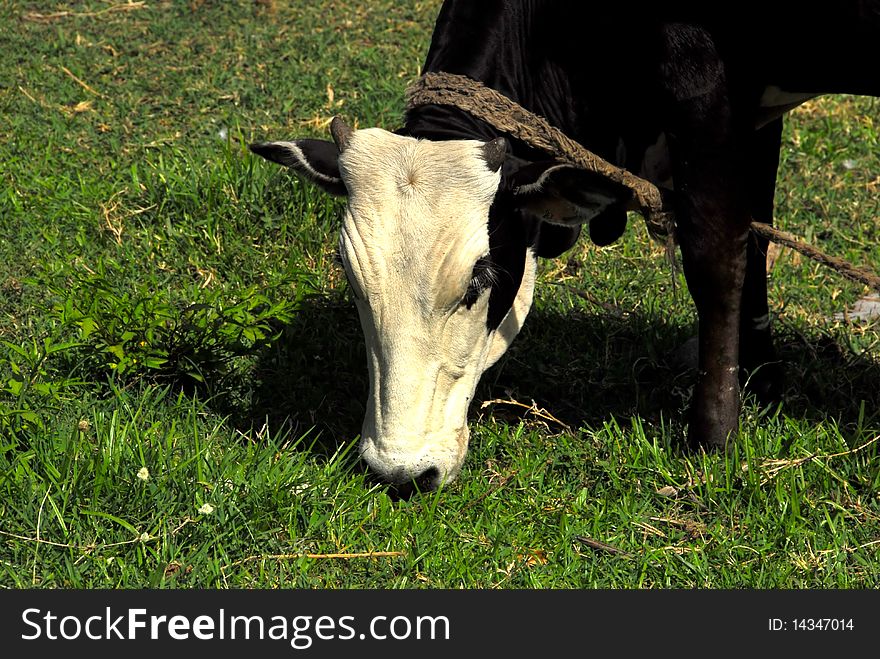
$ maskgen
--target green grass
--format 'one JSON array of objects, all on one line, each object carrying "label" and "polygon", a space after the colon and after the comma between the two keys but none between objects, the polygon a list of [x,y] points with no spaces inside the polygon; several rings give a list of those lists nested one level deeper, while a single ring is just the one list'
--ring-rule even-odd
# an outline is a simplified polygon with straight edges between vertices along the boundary
[{"label": "green grass", "polygon": [[[683,449],[684,413],[693,380],[677,349],[695,332],[693,307],[684,285],[636,220],[621,243],[601,250],[583,242],[558,260],[543,263],[533,312],[510,352],[483,378],[471,415],[472,445],[459,481],[438,492],[398,501],[366,474],[354,455],[367,390],[364,349],[355,311],[334,254],[340,203],[251,155],[244,144],[262,139],[326,135],[326,122],[338,112],[361,125],[398,126],[406,84],[418,74],[439,2],[397,3],[386,0],[309,3],[279,1],[251,3],[58,4],[11,2],[0,4],[0,125],[0,584],[4,587],[379,587],[384,588],[653,587],[874,588],[880,576],[880,498],[877,327],[833,320],[867,291],[785,251],[771,273],[770,299],[788,379],[783,406],[766,412],[747,405],[735,453],[704,455]],[[833,253],[878,270],[880,106],[876,100],[836,97],[814,101],[793,113],[786,126],[777,210],[779,224]],[[376,558],[328,558],[321,555],[391,552]],[[618,550],[593,549],[590,540]]]}]

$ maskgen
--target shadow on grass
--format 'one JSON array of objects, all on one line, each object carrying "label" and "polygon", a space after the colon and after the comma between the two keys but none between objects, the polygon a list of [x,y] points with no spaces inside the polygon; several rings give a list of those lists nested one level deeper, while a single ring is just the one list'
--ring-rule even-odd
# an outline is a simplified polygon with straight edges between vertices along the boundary
[{"label": "shadow on grass", "polygon": [[242,428],[267,427],[272,436],[287,431],[292,439],[307,434],[316,440],[312,446],[314,452],[330,457],[360,434],[368,387],[365,351],[356,309],[346,300],[314,297],[303,301],[293,322],[281,328],[279,337],[259,354],[256,364],[249,372],[249,392],[230,414],[230,422]]},{"label": "shadow on grass", "polygon": [[[512,422],[529,417],[528,407],[533,403],[570,427],[600,426],[614,416],[623,428],[634,415],[651,424],[667,423],[682,429],[695,374],[681,350],[694,328],[678,325],[657,316],[630,314],[625,317],[575,312],[565,313],[533,311],[512,348],[481,380],[468,418],[472,421],[487,413],[502,421]],[[329,456],[359,435],[368,387],[364,344],[356,312],[348,300],[317,298],[304,302],[294,322],[284,328],[279,338],[258,357],[246,402],[234,413],[232,421],[242,427],[269,425],[270,431],[288,427],[296,438],[308,431],[318,440],[312,450]],[[863,433],[865,429],[880,426],[880,362],[857,355],[829,335],[805,335],[782,328],[777,334],[777,347],[787,375],[783,413],[791,417],[813,421],[835,419],[845,436]]]},{"label": "shadow on grass", "polygon": [[790,417],[814,421],[834,419],[848,442],[861,437],[867,432],[876,433],[880,430],[880,362],[870,354],[856,354],[845,344],[847,327],[837,337],[818,330],[808,336],[790,327],[782,326],[777,331],[777,352],[785,367],[786,381],[782,411]]},{"label": "shadow on grass", "polygon": [[[677,364],[676,348],[687,339],[687,328],[668,324],[659,318],[635,314],[620,317],[599,313],[570,312],[565,314],[554,312],[533,311],[509,351],[496,366],[485,374],[476,396],[477,400],[514,400],[525,405],[535,404],[572,428],[599,425],[613,417],[621,421],[637,415],[650,422],[659,422],[661,413],[666,419],[680,415],[693,382],[693,373]],[[503,403],[493,403],[494,417],[518,417],[525,408]]]},{"label": "shadow on grass", "polygon": [[[663,318],[633,314],[625,318],[573,313],[564,314],[533,314],[504,360],[487,374],[478,400],[511,398],[544,409],[569,426],[600,426],[614,416],[623,427],[635,415],[653,425],[664,421],[682,430],[682,443],[686,413],[696,376],[695,342],[687,340],[696,332],[694,327],[668,324]],[[837,336],[818,330],[806,335],[785,325],[776,327],[776,349],[785,373],[782,414],[813,423],[833,419],[848,442],[857,440],[867,432],[880,432],[880,362],[868,354],[856,354],[846,344],[846,332]],[[522,416],[525,408],[500,405],[493,407],[493,415],[498,417],[501,406],[506,417]]]}]

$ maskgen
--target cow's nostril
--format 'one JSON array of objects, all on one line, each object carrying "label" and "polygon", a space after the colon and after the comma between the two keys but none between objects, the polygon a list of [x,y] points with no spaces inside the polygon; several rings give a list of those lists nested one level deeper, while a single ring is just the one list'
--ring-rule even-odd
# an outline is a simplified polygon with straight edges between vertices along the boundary
[{"label": "cow's nostril", "polygon": [[436,467],[430,467],[414,478],[408,481],[390,485],[389,493],[394,500],[408,500],[417,494],[433,491],[438,487],[440,472]]},{"label": "cow's nostril", "polygon": [[416,486],[420,491],[430,491],[436,489],[439,483],[439,477],[440,473],[438,469],[432,466],[421,473],[420,475],[413,479]]}]

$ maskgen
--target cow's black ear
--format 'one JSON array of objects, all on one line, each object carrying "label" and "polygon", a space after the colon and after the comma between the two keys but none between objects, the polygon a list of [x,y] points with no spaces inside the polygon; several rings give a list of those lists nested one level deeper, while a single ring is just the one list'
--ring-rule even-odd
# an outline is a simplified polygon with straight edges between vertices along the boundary
[{"label": "cow's black ear", "polygon": [[606,246],[612,244],[622,236],[626,228],[627,222],[627,213],[626,209],[619,205],[615,205],[589,220],[589,235],[594,244],[601,246]]},{"label": "cow's black ear", "polygon": [[339,150],[335,144],[329,141],[313,139],[302,139],[304,140],[257,143],[249,145],[251,151],[273,162],[290,167],[331,194],[338,195],[347,195],[347,190],[340,175],[338,163]]},{"label": "cow's black ear", "polygon": [[[509,173],[508,189],[512,191],[515,205],[545,222],[570,227],[591,222],[591,237],[594,233],[593,220],[620,216],[615,210],[622,210],[630,199],[632,192],[625,186],[599,174],[582,169],[570,164],[554,161],[542,163],[529,163]],[[603,231],[596,227],[595,235],[604,239],[622,229],[617,221],[613,230],[605,232],[605,226],[603,221]]]},{"label": "cow's black ear", "polygon": [[535,233],[532,246],[535,255],[544,258],[556,258],[573,247],[582,231],[580,225],[571,227],[541,222],[536,222]]}]

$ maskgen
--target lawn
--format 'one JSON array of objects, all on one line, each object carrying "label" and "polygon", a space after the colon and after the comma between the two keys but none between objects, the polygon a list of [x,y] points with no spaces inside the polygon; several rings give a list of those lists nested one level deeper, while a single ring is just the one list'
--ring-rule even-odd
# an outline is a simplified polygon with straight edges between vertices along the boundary
[{"label": "lawn", "polygon": [[[877,324],[852,320],[847,312],[870,291],[784,249],[771,270],[770,299],[780,353],[787,363],[786,399],[777,409],[744,408],[737,448],[730,455],[694,453],[683,448],[684,412],[694,380],[685,349],[695,332],[694,310],[682,277],[636,219],[620,242],[602,250],[585,242],[541,267],[534,308],[512,350],[483,377],[471,413],[471,449],[459,480],[440,491],[399,500],[367,475],[355,452],[367,392],[366,361],[356,312],[335,252],[341,203],[247,152],[249,141],[327,135],[328,120],[338,112],[357,125],[396,128],[402,119],[404,89],[418,75],[440,0],[404,3],[381,0],[213,2],[12,2],[0,3],[0,349],[0,586],[7,588],[251,588],[299,587],[322,588],[871,588],[880,579],[880,371]],[[831,253],[880,271],[880,101],[828,96],[799,107],[786,122],[777,204],[778,224]]]}]

